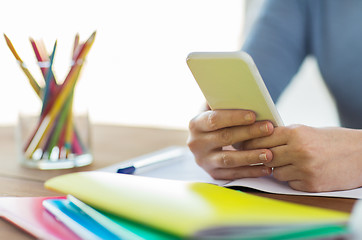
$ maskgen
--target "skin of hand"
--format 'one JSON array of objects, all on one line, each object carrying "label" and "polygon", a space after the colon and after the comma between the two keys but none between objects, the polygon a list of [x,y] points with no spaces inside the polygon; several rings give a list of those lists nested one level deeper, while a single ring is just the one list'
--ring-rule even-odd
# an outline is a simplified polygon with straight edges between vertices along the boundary
[{"label": "skin of hand", "polygon": [[283,181],[287,181],[291,187],[297,190],[311,192],[319,192],[352,189],[362,186],[362,131],[343,128],[315,128],[302,125],[294,125],[292,126],[275,128],[272,135],[265,137],[250,140],[244,143],[244,149],[252,149],[267,148],[271,150],[273,158],[272,160],[263,164],[273,168],[273,176],[278,180]]},{"label": "skin of hand", "polygon": [[[273,170],[269,167],[262,165],[270,162],[273,158],[272,153],[269,149],[263,148],[244,150],[242,148],[243,142],[249,140],[271,135],[274,129],[271,122],[267,121],[256,122],[256,116],[252,111],[242,110],[210,110],[201,113],[191,120],[189,126],[189,137],[187,143],[194,155],[197,163],[215,179],[226,179],[228,180],[247,177],[257,177],[270,175]],[[232,149],[232,145],[239,146]]]}]

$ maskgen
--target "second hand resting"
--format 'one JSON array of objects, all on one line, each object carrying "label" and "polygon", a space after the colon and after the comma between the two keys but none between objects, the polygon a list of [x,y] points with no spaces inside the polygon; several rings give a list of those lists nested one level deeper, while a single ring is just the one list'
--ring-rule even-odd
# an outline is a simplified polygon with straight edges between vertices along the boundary
[{"label": "second hand resting", "polygon": [[274,128],[270,121],[255,121],[255,112],[244,110],[211,110],[201,113],[190,121],[189,127],[190,135],[188,141],[188,146],[193,153],[197,163],[215,179],[225,179],[230,180],[248,177],[258,177],[271,175],[273,170],[273,177],[281,181],[286,181],[293,189],[310,192],[317,192],[352,189],[362,186],[362,161],[360,157],[362,153],[362,148],[356,146],[355,142],[362,142],[362,131],[343,128],[314,128],[301,125]]}]

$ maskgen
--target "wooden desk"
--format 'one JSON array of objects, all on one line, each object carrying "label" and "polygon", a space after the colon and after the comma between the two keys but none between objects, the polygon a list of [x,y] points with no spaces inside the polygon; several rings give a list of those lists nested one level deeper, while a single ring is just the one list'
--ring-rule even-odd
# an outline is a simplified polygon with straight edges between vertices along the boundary
[{"label": "wooden desk", "polygon": [[[94,163],[89,166],[79,168],[63,170],[48,170],[44,171],[24,168],[17,162],[14,128],[13,126],[5,127],[0,127],[0,160],[1,164],[0,173],[0,196],[56,196],[57,194],[43,188],[44,181],[55,176],[72,172],[95,170],[125,160],[169,146],[174,145],[185,145],[187,136],[187,131],[149,128],[103,125],[95,125],[92,129],[92,146],[95,158]],[[262,193],[250,190],[251,193],[261,196],[284,200],[292,202],[350,212],[355,201],[351,199],[318,197],[281,195],[275,194]],[[1,219],[0,224],[0,239],[32,239],[32,238],[5,221]]]}]

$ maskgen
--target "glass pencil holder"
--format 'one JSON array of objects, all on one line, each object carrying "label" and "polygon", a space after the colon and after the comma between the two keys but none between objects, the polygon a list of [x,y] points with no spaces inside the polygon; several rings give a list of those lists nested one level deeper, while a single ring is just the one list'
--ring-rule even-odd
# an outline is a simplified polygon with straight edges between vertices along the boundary
[{"label": "glass pencil holder", "polygon": [[[73,118],[71,130],[66,127],[66,124],[62,123],[61,119],[57,119],[53,125],[49,124],[47,131],[44,131],[46,119],[42,121],[37,117],[33,116],[19,115],[16,130],[16,139],[18,155],[21,165],[28,168],[32,168],[44,170],[66,169],[85,166],[91,164],[93,161],[93,157],[91,149],[91,138],[90,123],[88,115],[89,114],[75,115]],[[39,124],[43,122],[43,126]]]},{"label": "glass pencil holder", "polygon": [[88,53],[95,40],[96,32],[93,32],[89,38],[85,41],[80,41],[78,33],[74,39],[69,70],[63,79],[59,80],[55,75],[53,68],[54,59],[57,46],[57,39],[54,43],[52,51],[48,52],[43,41],[30,38],[31,45],[36,56],[37,62],[42,74],[42,80],[36,79],[21,59],[9,38],[4,34],[7,45],[17,61],[17,63],[26,76],[30,85],[37,97],[41,102],[41,110],[37,117],[29,117],[19,116],[17,131],[17,142],[20,161],[26,167],[42,169],[64,169],[84,166],[90,164],[93,160],[90,141],[91,137],[89,119],[87,114],[83,116],[75,116],[73,107],[75,88]]}]

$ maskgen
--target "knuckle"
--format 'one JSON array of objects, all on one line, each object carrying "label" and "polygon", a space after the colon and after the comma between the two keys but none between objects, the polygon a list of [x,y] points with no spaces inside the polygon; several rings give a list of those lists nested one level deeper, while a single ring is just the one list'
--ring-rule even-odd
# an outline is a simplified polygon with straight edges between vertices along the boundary
[{"label": "knuckle", "polygon": [[232,131],[228,128],[224,128],[226,129],[222,129],[219,133],[218,135],[219,141],[224,145],[222,146],[227,146],[233,144],[233,136]]},{"label": "knuckle", "polygon": [[194,137],[190,136],[189,136],[186,143],[189,148],[191,152],[195,153],[199,147],[199,143],[198,142]]},{"label": "knuckle", "polygon": [[189,149],[192,153],[193,154],[197,164],[200,166],[205,165],[201,163],[203,163],[205,158],[208,154],[208,152],[206,151],[204,151],[203,142],[199,141],[194,138],[189,137],[187,141],[187,145]]},{"label": "knuckle", "polygon": [[219,165],[222,167],[230,167],[234,165],[234,162],[230,155],[226,152],[222,152],[221,155],[221,157],[219,161]]},{"label": "knuckle", "polygon": [[208,113],[207,121],[207,125],[208,129],[212,130],[216,130],[218,125],[218,116],[217,112],[213,111],[210,111],[209,115]]},{"label": "knuckle", "polygon": [[189,125],[188,126],[190,131],[192,132],[196,130],[197,128],[197,122],[196,118],[194,118],[189,121]]},{"label": "knuckle", "polygon": [[295,153],[301,158],[306,160],[311,159],[317,154],[319,150],[313,142],[308,139],[310,139],[305,131],[301,130],[301,128],[305,128],[304,125],[303,127],[299,127],[290,131],[289,134],[291,137],[293,144],[293,148]]},{"label": "knuckle", "polygon": [[303,140],[306,133],[310,128],[304,125],[297,124],[299,125],[293,125],[288,129],[290,137],[291,137],[298,140]]}]

